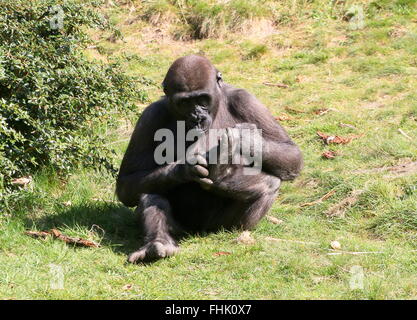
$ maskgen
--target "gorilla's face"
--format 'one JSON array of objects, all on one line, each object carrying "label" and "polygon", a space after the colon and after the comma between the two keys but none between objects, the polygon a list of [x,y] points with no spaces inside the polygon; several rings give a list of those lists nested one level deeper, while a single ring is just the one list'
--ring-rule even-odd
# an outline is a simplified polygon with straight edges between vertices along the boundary
[{"label": "gorilla's face", "polygon": [[191,92],[185,92],[178,93],[170,97],[170,106],[172,111],[178,120],[184,120],[188,130],[193,128],[205,131],[211,126],[214,108],[212,96],[210,93],[206,92],[193,91]]},{"label": "gorilla's face", "polygon": [[215,69],[207,59],[199,56],[186,56],[175,61],[169,70],[163,83],[165,93],[169,101],[169,107],[176,119],[185,121],[186,129],[198,129],[206,132],[210,127],[217,112],[219,102],[221,79],[220,73]]}]

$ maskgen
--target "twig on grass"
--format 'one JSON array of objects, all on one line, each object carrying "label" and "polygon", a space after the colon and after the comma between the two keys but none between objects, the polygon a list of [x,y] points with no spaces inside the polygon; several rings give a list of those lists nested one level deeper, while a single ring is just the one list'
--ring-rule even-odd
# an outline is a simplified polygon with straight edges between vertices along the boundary
[{"label": "twig on grass", "polygon": [[275,83],[267,82],[263,82],[264,85],[269,86],[277,87],[282,88],[289,88],[289,86],[285,84],[281,83]]},{"label": "twig on grass", "polygon": [[286,105],[284,109],[291,113],[299,114],[304,113],[306,113],[306,111],[295,109],[287,106]]},{"label": "twig on grass", "polygon": [[400,134],[401,134],[408,139],[412,141],[413,139],[406,133],[400,128],[398,130]]},{"label": "twig on grass", "polygon": [[[338,251],[327,253],[327,255],[340,255],[344,254],[355,255],[372,254],[382,254],[386,252],[372,251],[357,252],[343,251],[339,251],[338,249]],[[330,248],[329,250],[331,250]]]},{"label": "twig on grass", "polygon": [[80,238],[70,237],[63,234],[59,231],[55,229],[51,229],[50,231],[26,231],[25,234],[32,237],[45,239],[49,236],[51,236],[58,239],[70,244],[73,244],[88,247],[99,247],[101,246],[93,241]]},{"label": "twig on grass", "polygon": [[336,193],[336,190],[332,190],[326,194],[317,200],[316,200],[312,202],[305,203],[300,205],[301,207],[312,206],[320,203],[326,200]]},{"label": "twig on grass", "polygon": [[363,193],[363,190],[353,190],[349,195],[349,196],[345,198],[341,201],[335,204],[327,210],[326,215],[332,217],[336,216],[337,217],[343,217],[347,209],[348,209],[352,206],[359,200],[359,196]]},{"label": "twig on grass", "polygon": [[[327,249],[325,250],[332,251],[325,254],[328,255],[341,255],[345,254],[350,255],[357,255],[378,254],[384,254],[388,252],[378,251],[347,251],[331,249]],[[267,236],[263,239],[270,241],[277,242],[286,242],[298,244],[309,245],[319,245],[321,244],[317,242],[286,239],[276,238]],[[411,250],[408,252],[417,252],[417,250]]]},{"label": "twig on grass", "polygon": [[356,127],[350,124],[343,123],[339,123],[340,128],[341,127],[345,127],[353,129],[358,129]]},{"label": "twig on grass", "polygon": [[265,239],[270,241],[277,242],[288,242],[302,244],[314,245],[318,245],[320,243],[315,242],[305,241],[295,240],[287,239],[283,239],[271,237],[265,237]]}]

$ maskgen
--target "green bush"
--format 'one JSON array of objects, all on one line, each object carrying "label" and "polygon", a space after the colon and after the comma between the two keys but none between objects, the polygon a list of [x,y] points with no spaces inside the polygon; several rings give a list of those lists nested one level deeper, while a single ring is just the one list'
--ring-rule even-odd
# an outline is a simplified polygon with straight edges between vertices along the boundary
[{"label": "green bush", "polygon": [[[12,178],[29,174],[42,167],[50,167],[55,171],[64,173],[78,166],[87,166],[104,167],[114,171],[112,152],[98,132],[99,128],[116,126],[118,116],[136,108],[134,102],[146,100],[145,92],[137,87],[138,81],[123,74],[118,64],[105,64],[87,59],[82,52],[88,43],[87,28],[109,28],[108,23],[94,7],[98,5],[97,1],[93,2],[44,0],[0,0],[0,193],[6,189]],[[62,8],[63,20],[60,19]]]}]

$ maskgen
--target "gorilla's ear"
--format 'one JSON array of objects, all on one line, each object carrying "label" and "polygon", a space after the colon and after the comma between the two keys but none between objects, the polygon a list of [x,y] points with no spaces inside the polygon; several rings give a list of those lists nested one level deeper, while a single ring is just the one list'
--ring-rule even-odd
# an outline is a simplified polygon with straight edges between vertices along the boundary
[{"label": "gorilla's ear", "polygon": [[221,86],[222,84],[223,79],[222,77],[222,73],[218,71],[217,70],[216,78],[218,85]]}]

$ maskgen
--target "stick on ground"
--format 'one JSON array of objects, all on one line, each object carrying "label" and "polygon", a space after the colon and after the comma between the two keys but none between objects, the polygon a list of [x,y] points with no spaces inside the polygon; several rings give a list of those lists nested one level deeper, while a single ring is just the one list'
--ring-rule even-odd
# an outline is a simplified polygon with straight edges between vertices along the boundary
[{"label": "stick on ground", "polygon": [[73,244],[81,246],[90,247],[99,247],[101,246],[93,241],[80,238],[66,236],[59,231],[55,229],[51,229],[50,231],[26,231],[25,234],[35,238],[40,238],[44,239],[48,237],[49,236],[51,236],[58,239],[70,244]]}]

